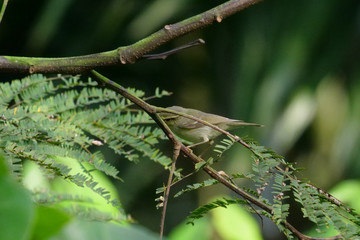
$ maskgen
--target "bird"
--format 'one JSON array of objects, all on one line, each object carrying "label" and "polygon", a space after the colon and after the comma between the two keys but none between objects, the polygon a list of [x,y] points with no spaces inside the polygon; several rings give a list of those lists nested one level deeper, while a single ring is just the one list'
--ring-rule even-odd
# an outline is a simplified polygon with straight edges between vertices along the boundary
[{"label": "bird", "polygon": [[[211,141],[222,134],[218,131],[195,120],[187,118],[183,116],[178,115],[167,112],[162,112],[160,116],[168,126],[172,132],[179,137],[183,139],[192,143],[194,143],[187,147],[194,147]],[[166,109],[172,110],[176,112],[183,113],[187,114],[214,125],[226,131],[238,128],[242,126],[253,126],[262,127],[263,125],[255,123],[248,123],[241,120],[237,120],[224,117],[219,115],[208,113],[203,112],[198,110],[189,108],[185,108],[178,106],[171,106]]]}]

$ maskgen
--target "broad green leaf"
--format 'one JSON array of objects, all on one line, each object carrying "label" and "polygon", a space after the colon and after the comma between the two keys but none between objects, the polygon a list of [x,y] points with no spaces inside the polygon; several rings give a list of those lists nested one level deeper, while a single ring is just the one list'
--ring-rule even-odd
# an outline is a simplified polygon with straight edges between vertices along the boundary
[{"label": "broad green leaf", "polygon": [[360,196],[360,181],[358,180],[347,180],[341,182],[332,188],[330,192],[331,194],[339,199],[345,203],[350,207],[354,209],[358,212],[360,212],[360,200],[359,202]]},{"label": "broad green leaf", "polygon": [[[9,176],[4,176],[3,173],[0,177],[0,239],[13,240],[24,240],[29,239],[33,223],[33,219],[35,214],[35,207],[31,199],[30,195],[22,186]],[[0,156],[0,166],[5,166],[5,160]],[[6,167],[2,168],[1,172],[6,173]]]},{"label": "broad green leaf", "polygon": [[60,210],[55,208],[49,207],[38,206],[36,214],[37,215],[34,229],[32,237],[33,240],[45,240],[59,232],[67,222],[71,219],[69,215],[68,215],[64,212]]},{"label": "broad green leaf", "polygon": [[187,221],[184,222],[177,226],[170,234],[168,238],[168,240],[182,240],[187,239],[206,240],[211,239],[212,232],[212,228],[211,223],[208,218],[204,217],[205,218],[198,219],[195,224],[196,225],[186,224]]},{"label": "broad green leaf", "polygon": [[258,224],[252,216],[245,210],[238,205],[230,205],[225,208],[217,208],[212,211],[212,223],[221,239],[226,240],[263,240],[260,228]]},{"label": "broad green leaf", "polygon": [[[56,178],[52,184],[52,189],[57,192],[64,193],[74,193],[79,196],[85,199],[91,199],[91,201],[86,203],[72,202],[66,202],[59,204],[62,206],[67,206],[75,204],[80,205],[86,207],[93,207],[100,211],[109,213],[117,215],[121,215],[119,209],[111,205],[107,200],[96,193],[88,187],[80,187],[73,183],[65,180],[61,178]],[[90,171],[93,178],[93,181],[98,183],[95,188],[104,188],[109,192],[108,195],[111,196],[110,201],[114,199],[118,199],[116,190],[112,183],[106,177],[104,174],[98,171]],[[79,172],[81,167],[78,162],[74,159],[57,157],[57,161],[67,165],[75,172]],[[89,166],[85,163],[82,165],[89,170]],[[121,218],[125,219],[126,215]],[[120,219],[120,216],[116,217]]]},{"label": "broad green leaf", "polygon": [[113,240],[126,239],[137,240],[158,240],[159,238],[158,234],[152,232],[138,225],[130,224],[132,225],[123,225],[115,223],[105,222],[90,222],[77,220],[66,226],[61,233],[49,239],[51,240],[74,240],[72,239],[81,240]]}]

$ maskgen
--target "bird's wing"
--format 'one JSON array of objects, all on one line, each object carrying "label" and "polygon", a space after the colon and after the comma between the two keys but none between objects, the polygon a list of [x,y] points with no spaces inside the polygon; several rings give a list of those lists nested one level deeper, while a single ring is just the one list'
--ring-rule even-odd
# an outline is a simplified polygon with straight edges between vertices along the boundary
[{"label": "bird's wing", "polygon": [[208,113],[204,115],[200,118],[203,120],[213,124],[214,125],[220,124],[222,123],[226,123],[230,121],[236,121],[238,120],[233,120],[228,118],[213,114],[210,114]]},{"label": "bird's wing", "polygon": [[[213,124],[213,125],[217,125],[219,124],[228,122],[230,120],[231,122],[231,119],[212,114],[205,113],[207,114],[202,113],[202,115],[200,119]],[[204,126],[206,126],[205,125],[197,121],[191,119],[185,118],[182,117],[182,124],[178,127],[188,129],[198,128]],[[236,121],[235,119],[234,121]]]},{"label": "bird's wing", "polygon": [[178,125],[179,128],[188,129],[192,129],[197,128],[203,126],[203,124],[198,122],[199,121],[197,121],[183,117],[181,117],[181,123],[179,124]]}]

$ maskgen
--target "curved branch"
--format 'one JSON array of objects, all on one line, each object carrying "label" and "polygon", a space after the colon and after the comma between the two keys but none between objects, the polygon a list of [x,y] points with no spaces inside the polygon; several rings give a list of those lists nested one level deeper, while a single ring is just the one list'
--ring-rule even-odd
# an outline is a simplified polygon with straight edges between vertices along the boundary
[{"label": "curved branch", "polygon": [[189,18],[175,24],[165,25],[162,29],[139,41],[131,45],[117,48],[117,49],[105,52],[81,56],[60,58],[17,57],[15,56],[0,56],[0,72],[10,72],[27,74],[42,73],[81,74],[98,67],[134,63],[142,58],[146,54],[157,48],[167,42],[191,32],[215,23],[219,23],[224,19],[250,6],[263,0],[231,0],[202,13]]},{"label": "curved branch", "polygon": [[[217,127],[202,120],[186,114],[175,112],[171,110],[150,105],[141,99],[130,94],[125,88],[93,70],[90,73],[99,84],[103,85],[107,88],[111,89],[128,99],[151,116],[156,123],[164,132],[175,147],[180,147],[180,151],[195,163],[205,161],[194,154],[191,150],[178,140],[169,128],[158,114],[165,111],[181,115],[185,117],[193,118],[197,121],[214,128],[214,129],[223,131],[222,129],[217,129]],[[206,166],[202,168],[208,175],[217,180],[226,187],[245,199],[272,215],[274,214],[272,207],[248,193],[229,181],[221,174],[209,166]],[[297,237],[302,240],[327,240],[342,239],[340,235],[332,237],[319,238],[307,236],[303,234],[288,222],[285,220],[281,223]],[[225,131],[226,135],[232,135]]]}]

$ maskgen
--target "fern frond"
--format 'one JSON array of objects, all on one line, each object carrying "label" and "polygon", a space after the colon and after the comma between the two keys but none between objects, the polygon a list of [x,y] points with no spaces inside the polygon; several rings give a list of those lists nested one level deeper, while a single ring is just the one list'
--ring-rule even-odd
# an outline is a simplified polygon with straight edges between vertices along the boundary
[{"label": "fern frond", "polygon": [[316,224],[318,228],[316,229],[320,232],[322,232],[321,228],[322,229],[328,229],[329,226],[334,226],[338,231],[344,239],[357,239],[354,237],[359,237],[359,228],[360,224],[358,215],[352,212],[346,212],[342,209],[336,205],[330,202],[325,200],[319,193],[316,189],[303,182],[292,180],[291,183],[293,189],[293,193],[297,202],[301,203],[304,216]]},{"label": "fern frond", "polygon": [[[90,152],[91,147],[103,145],[111,149],[116,153],[132,161],[138,161],[142,156],[168,167],[172,160],[161,153],[156,146],[160,139],[164,138],[162,131],[149,126],[140,126],[139,123],[149,121],[149,117],[143,112],[130,110],[132,103],[111,90],[98,88],[96,83],[89,78],[84,81],[79,77],[59,76],[48,78],[42,75],[33,75],[20,80],[15,80],[10,83],[0,83],[0,149],[7,158],[14,174],[22,176],[20,160],[30,160],[38,164],[48,177],[52,178],[57,176],[70,181],[81,187],[87,187],[110,203],[117,205],[116,200],[111,199],[108,190],[99,186],[92,176],[91,171],[96,169],[114,178],[119,179],[117,169],[105,161],[99,151]],[[66,158],[77,163],[81,167],[76,170],[70,165],[63,162],[59,158]],[[141,99],[145,96],[145,92],[135,89],[127,90]],[[170,95],[168,92],[157,89],[154,98]]]},{"label": "fern frond", "polygon": [[80,217],[88,220],[105,221],[110,221],[123,222],[129,219],[128,218],[122,209],[113,210],[110,208],[100,208],[91,198],[87,197],[80,196],[76,194],[70,194],[43,191],[39,192],[33,192],[33,199],[37,204],[41,205],[58,207],[62,209],[66,212],[71,215]]},{"label": "fern frond", "polygon": [[5,160],[7,164],[8,169],[12,175],[14,175],[16,178],[21,179],[22,177],[23,169],[21,159],[10,154],[10,155],[5,152],[1,150],[0,151],[0,155],[4,156]]},{"label": "fern frond", "polygon": [[227,151],[231,148],[236,141],[233,139],[229,137],[228,138],[222,139],[220,142],[220,144],[217,144],[214,149],[214,153],[215,152],[217,153],[217,157],[219,158]]},{"label": "fern frond", "polygon": [[187,192],[188,192],[199,189],[199,188],[211,186],[220,182],[216,181],[218,180],[212,179],[207,179],[201,183],[197,183],[190,185],[185,186],[188,188],[184,189],[183,189],[175,194],[173,198],[178,197],[183,194]]},{"label": "fern frond", "polygon": [[201,218],[210,211],[214,209],[219,207],[223,207],[225,208],[230,205],[232,204],[236,204],[247,205],[249,204],[244,200],[240,199],[235,199],[221,198],[223,199],[218,199],[210,203],[204,205],[198,208],[191,212],[187,219],[189,219],[187,223],[190,224],[194,225],[194,221],[197,219]]}]

